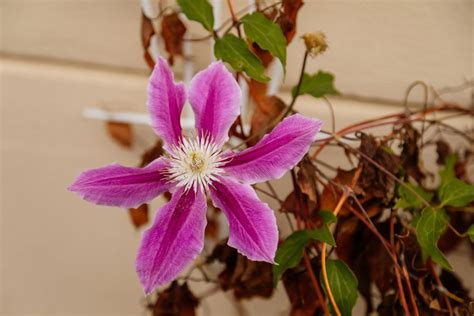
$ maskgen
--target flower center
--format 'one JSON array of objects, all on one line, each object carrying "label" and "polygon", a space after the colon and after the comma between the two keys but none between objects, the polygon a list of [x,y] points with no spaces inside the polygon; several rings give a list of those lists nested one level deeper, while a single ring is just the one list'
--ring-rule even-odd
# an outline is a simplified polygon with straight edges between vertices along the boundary
[{"label": "flower center", "polygon": [[185,187],[186,191],[192,187],[196,192],[199,188],[203,192],[208,189],[212,182],[218,180],[217,176],[223,173],[222,165],[226,162],[222,154],[220,146],[213,141],[210,137],[196,137],[194,138],[183,138],[179,144],[171,147],[171,151],[169,155],[170,165],[167,171],[167,176],[169,181],[176,182],[176,186]]},{"label": "flower center", "polygon": [[194,152],[190,154],[191,159],[190,168],[192,171],[193,172],[198,173],[202,172],[203,169],[205,165],[205,161],[203,157],[198,153],[196,152]]}]

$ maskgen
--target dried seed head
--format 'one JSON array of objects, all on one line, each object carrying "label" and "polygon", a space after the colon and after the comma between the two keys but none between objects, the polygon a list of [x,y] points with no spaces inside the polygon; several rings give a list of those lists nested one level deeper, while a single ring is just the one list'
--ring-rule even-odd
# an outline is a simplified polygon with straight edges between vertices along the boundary
[{"label": "dried seed head", "polygon": [[316,57],[318,55],[323,53],[328,47],[325,34],[321,32],[315,32],[313,33],[305,33],[302,37],[306,46],[306,48],[308,52],[312,57]]}]

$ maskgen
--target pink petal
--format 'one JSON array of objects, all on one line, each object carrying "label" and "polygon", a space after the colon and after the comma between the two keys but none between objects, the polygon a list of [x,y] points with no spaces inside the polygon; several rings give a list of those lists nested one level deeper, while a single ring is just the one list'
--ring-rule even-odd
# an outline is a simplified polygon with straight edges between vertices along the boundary
[{"label": "pink petal", "polygon": [[235,248],[241,253],[246,256],[251,260],[273,262],[278,242],[278,231],[275,216],[273,212],[266,203],[261,202],[253,189],[250,185],[239,183],[232,179],[226,177],[214,182],[211,191],[211,197],[214,205],[222,210],[228,219],[230,232],[229,235],[228,245]]},{"label": "pink petal", "polygon": [[294,167],[303,157],[308,151],[322,125],[322,121],[315,119],[310,119],[298,114],[295,114],[285,119],[280,123],[256,145],[232,156],[229,161],[224,167],[227,174],[245,183],[252,184],[282,177],[287,170]]},{"label": "pink petal", "polygon": [[151,293],[154,289],[171,281],[202,251],[204,244],[204,232],[206,224],[206,212],[207,208],[205,196],[199,190],[196,194],[193,190],[189,190],[185,193],[183,188],[179,188],[173,195],[171,201],[159,209],[155,217],[153,225],[144,233],[139,250],[136,262],[136,269],[142,285],[146,294]]},{"label": "pink petal", "polygon": [[211,135],[216,143],[221,144],[228,140],[228,130],[236,119],[240,112],[239,106],[241,95],[240,88],[230,72],[226,69],[222,62],[214,62],[206,69],[198,73],[191,82],[189,90],[189,100],[195,114],[196,128],[200,135]]},{"label": "pink petal", "polygon": [[168,145],[178,144],[182,134],[180,119],[181,114],[186,98],[185,89],[183,83],[175,84],[173,74],[167,63],[163,58],[159,57],[158,62],[155,66],[148,85],[148,107],[151,117],[152,129],[165,141],[165,148],[169,149]]},{"label": "pink petal", "polygon": [[151,200],[162,193],[170,189],[173,185],[167,182],[162,173],[167,164],[165,158],[159,158],[143,168],[139,168],[125,167],[118,164],[114,164],[101,168],[89,170],[82,173],[68,189],[76,193],[84,199],[95,204],[111,206],[116,206],[125,208],[136,207]]}]

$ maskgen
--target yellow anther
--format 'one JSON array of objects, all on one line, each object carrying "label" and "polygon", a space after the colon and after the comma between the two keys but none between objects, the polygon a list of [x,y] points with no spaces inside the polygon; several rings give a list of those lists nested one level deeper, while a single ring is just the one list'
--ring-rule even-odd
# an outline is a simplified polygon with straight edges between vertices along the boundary
[{"label": "yellow anther", "polygon": [[204,166],[205,162],[202,156],[197,153],[193,152],[190,156],[191,160],[190,167],[191,170],[196,173],[201,172]]}]

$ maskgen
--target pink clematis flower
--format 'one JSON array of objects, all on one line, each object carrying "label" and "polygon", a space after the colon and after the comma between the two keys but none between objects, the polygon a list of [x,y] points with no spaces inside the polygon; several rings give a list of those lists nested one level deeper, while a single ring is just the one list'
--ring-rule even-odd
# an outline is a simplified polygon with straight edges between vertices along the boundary
[{"label": "pink clematis flower", "polygon": [[157,287],[174,279],[203,250],[207,208],[206,197],[208,193],[215,206],[222,210],[229,222],[229,235],[228,244],[250,259],[273,263],[278,241],[278,233],[275,216],[267,204],[260,201],[251,185],[260,182],[278,178],[297,164],[308,150],[322,124],[319,120],[310,119],[297,114],[285,119],[253,147],[239,152],[223,151],[222,146],[228,139],[228,130],[239,115],[240,89],[232,75],[221,62],[215,62],[195,76],[190,85],[188,98],[196,117],[195,125],[196,131],[195,136],[186,136],[181,133],[180,117],[186,98],[184,85],[174,83],[173,75],[166,62],[160,58],[150,78],[148,106],[154,131],[164,140],[167,153],[143,168],[132,168],[114,164],[82,173],[69,188],[86,200],[95,204],[127,208],[136,207],[167,191],[173,192],[171,201],[158,210],[151,227],[143,235],[136,262],[136,269],[145,293],[149,294]]}]

